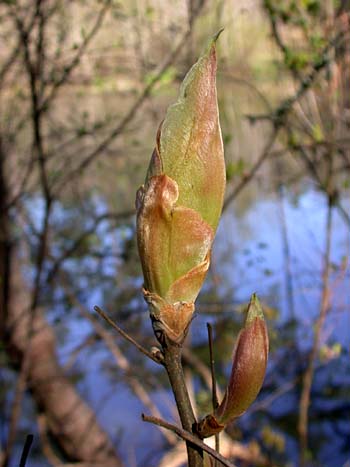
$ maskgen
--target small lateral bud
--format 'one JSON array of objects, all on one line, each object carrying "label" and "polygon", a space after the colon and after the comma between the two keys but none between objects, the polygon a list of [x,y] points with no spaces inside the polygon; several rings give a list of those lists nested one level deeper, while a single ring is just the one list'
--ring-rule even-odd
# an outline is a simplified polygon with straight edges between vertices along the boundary
[{"label": "small lateral bud", "polygon": [[246,320],[244,328],[240,332],[236,342],[233,357],[233,362],[230,379],[222,402],[214,412],[203,419],[197,426],[197,430],[200,436],[204,438],[213,435],[220,431],[229,423],[243,414],[256,398],[262,386],[265,375],[268,356],[268,335],[262,309],[257,296],[253,293],[248,307]]}]

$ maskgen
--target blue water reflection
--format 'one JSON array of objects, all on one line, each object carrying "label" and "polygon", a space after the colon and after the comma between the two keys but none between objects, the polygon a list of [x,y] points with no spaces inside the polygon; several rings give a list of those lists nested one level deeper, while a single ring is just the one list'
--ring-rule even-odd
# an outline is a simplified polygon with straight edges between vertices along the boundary
[{"label": "blue water reflection", "polygon": [[[286,353],[276,350],[270,360],[266,382],[267,390],[262,392],[256,404],[238,423],[243,434],[254,432],[259,440],[264,424],[275,425],[274,420],[281,420],[285,417],[296,419],[298,408],[298,393],[297,384],[274,399],[273,405],[261,412],[259,405],[276,386],[288,383],[297,364],[293,356],[310,348],[314,322],[319,312],[322,283],[321,279],[326,237],[326,200],[322,194],[310,189],[299,196],[297,201],[286,193],[282,196],[272,192],[253,200],[243,212],[237,211],[235,203],[229,206],[221,221],[213,251],[212,267],[203,292],[198,301],[198,312],[192,324],[191,339],[193,344],[201,344],[206,338],[206,321],[215,322],[222,314],[237,320],[237,315],[233,310],[241,303],[247,302],[252,292],[257,292],[265,305],[276,310],[277,315],[271,321],[278,332],[286,332],[285,326],[294,321],[295,325],[295,348]],[[350,230],[338,212],[334,208],[332,236],[331,305],[321,337],[321,347],[326,346],[324,361],[319,362],[314,382],[310,412],[310,432],[313,437],[325,437],[328,441],[318,448],[321,465],[332,467],[342,466],[349,456],[349,447],[344,449],[347,428],[343,416],[335,423],[331,420],[338,410],[344,410],[350,416],[349,404],[344,402],[344,396],[334,396],[332,388],[339,387],[349,394],[350,293],[349,256]],[[100,423],[110,434],[127,464],[144,465],[146,459],[151,459],[148,465],[155,465],[165,445],[164,439],[158,429],[141,422],[140,415],[145,409],[142,404],[132,393],[125,381],[112,376],[110,370],[106,371],[106,361],[113,359],[101,343],[81,351],[74,367],[84,376],[78,384],[79,390],[96,411]],[[65,322],[66,334],[59,353],[62,363],[66,362],[71,351],[78,347],[93,331],[92,325],[75,315]],[[89,310],[96,304],[103,304],[106,290],[102,287],[91,288],[88,281],[84,284],[84,271],[92,271],[102,264],[91,257],[67,264],[69,269],[79,274],[81,289],[90,288],[84,299]],[[116,233],[111,231],[107,221],[100,225],[97,234],[105,248],[121,250],[123,239],[134,234],[130,227]],[[172,396],[165,388],[150,395],[166,419],[177,420],[172,405]],[[297,446],[295,438],[289,434],[284,432],[287,455],[297,465]],[[117,253],[114,260],[103,263],[104,275],[117,278],[120,264]],[[140,293],[131,309],[141,310],[143,326],[150,331],[150,323]],[[219,313],[208,311],[208,295],[215,288],[215,302],[219,303]],[[333,343],[340,344],[340,352],[331,355]],[[142,279],[132,277],[130,281],[141,286]],[[350,203],[349,198],[344,205],[349,211]]]}]

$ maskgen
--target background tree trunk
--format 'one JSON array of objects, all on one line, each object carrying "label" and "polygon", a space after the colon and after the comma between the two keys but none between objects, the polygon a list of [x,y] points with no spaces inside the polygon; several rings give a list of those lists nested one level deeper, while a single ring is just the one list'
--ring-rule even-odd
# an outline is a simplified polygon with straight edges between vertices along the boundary
[{"label": "background tree trunk", "polygon": [[7,207],[9,198],[6,182],[5,169],[5,154],[0,140],[0,276],[1,291],[0,300],[1,336],[13,364],[17,368],[22,366],[23,358],[27,358],[26,373],[27,385],[40,412],[44,415],[48,432],[62,452],[62,456],[70,461],[82,462],[85,466],[92,465],[103,467],[117,467],[122,465],[107,434],[100,426],[93,411],[81,397],[72,383],[63,372],[56,355],[56,339],[52,329],[45,319],[39,308],[32,314],[30,310],[30,293],[22,277],[20,259],[18,253],[20,247],[11,241],[11,221]]}]

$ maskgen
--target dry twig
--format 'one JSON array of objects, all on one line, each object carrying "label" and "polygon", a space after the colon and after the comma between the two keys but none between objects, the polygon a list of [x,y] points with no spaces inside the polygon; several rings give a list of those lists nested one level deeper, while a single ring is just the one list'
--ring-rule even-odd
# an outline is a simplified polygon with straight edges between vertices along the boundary
[{"label": "dry twig", "polygon": [[147,416],[144,414],[142,414],[143,421],[155,424],[161,426],[174,432],[181,438],[186,441],[196,446],[202,450],[206,452],[215,459],[217,460],[223,465],[227,467],[235,467],[235,465],[216,451],[204,443],[190,432],[181,428],[177,426],[155,417]]}]

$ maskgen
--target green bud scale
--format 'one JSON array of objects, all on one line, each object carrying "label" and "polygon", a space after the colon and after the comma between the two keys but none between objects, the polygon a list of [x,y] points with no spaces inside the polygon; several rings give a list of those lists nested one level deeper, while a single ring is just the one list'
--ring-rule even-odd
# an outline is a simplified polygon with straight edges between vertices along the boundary
[{"label": "green bud scale", "polygon": [[216,55],[215,44],[218,34],[210,43],[205,52],[187,74],[182,84],[177,102],[169,107],[165,118],[159,128],[155,147],[148,170],[145,183],[138,191],[136,200],[137,214],[137,237],[144,278],[144,297],[148,304],[155,332],[160,341],[165,334],[172,342],[181,343],[185,336],[194,312],[194,303],[202,286],[209,267],[211,247],[222,209],[225,186],[225,168],[216,92]]}]

